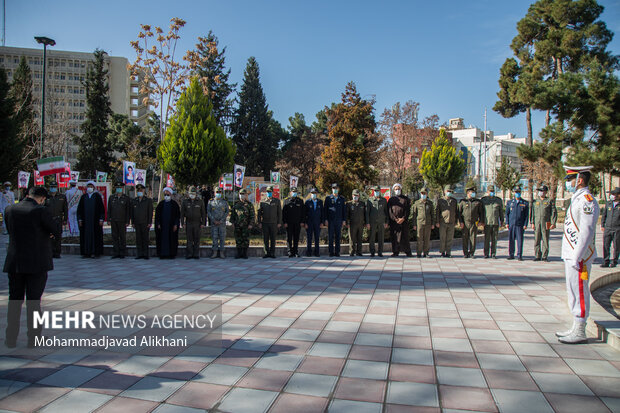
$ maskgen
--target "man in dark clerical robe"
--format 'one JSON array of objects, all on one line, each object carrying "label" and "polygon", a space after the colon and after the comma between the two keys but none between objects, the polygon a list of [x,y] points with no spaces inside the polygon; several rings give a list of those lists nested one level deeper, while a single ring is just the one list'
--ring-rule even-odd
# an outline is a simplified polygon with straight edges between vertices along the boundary
[{"label": "man in dark clerical robe", "polygon": [[77,218],[80,231],[80,252],[83,258],[96,258],[103,254],[103,227],[105,216],[105,210],[103,200],[100,194],[95,191],[95,182],[91,180],[87,184],[86,194],[81,197],[77,209]]},{"label": "man in dark clerical robe", "polygon": [[161,259],[168,258],[175,258],[177,254],[178,242],[178,231],[180,220],[180,208],[176,201],[172,200],[172,190],[167,186],[164,190],[164,200],[157,204],[155,216],[156,248],[157,254]]}]

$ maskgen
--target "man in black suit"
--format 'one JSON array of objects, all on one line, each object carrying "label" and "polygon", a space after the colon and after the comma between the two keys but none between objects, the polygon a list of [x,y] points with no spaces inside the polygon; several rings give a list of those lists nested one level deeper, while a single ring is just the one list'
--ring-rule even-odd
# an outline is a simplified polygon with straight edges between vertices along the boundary
[{"label": "man in black suit", "polygon": [[10,348],[15,348],[20,325],[21,308],[25,295],[27,307],[28,347],[34,347],[35,338],[41,335],[41,327],[34,329],[33,318],[33,313],[40,310],[40,300],[46,284],[47,272],[53,269],[52,250],[52,238],[60,236],[59,228],[55,223],[45,203],[47,196],[47,192],[43,187],[30,188],[26,198],[18,204],[13,205],[7,208],[5,216],[9,238],[9,244],[3,271],[8,273],[9,281],[9,301],[5,345]]}]

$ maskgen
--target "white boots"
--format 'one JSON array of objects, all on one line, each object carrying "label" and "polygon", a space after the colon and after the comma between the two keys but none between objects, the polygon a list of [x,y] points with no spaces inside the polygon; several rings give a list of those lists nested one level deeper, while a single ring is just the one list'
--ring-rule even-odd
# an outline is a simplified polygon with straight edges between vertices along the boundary
[{"label": "white boots", "polygon": [[586,325],[586,321],[579,321],[575,320],[573,325],[573,329],[566,335],[560,336],[558,339],[559,342],[567,344],[572,344],[587,343],[588,341],[585,330]]},{"label": "white boots", "polygon": [[578,322],[574,319],[573,318],[573,323],[570,329],[569,329],[565,331],[557,332],[555,334],[557,338],[562,337],[570,335],[573,330],[574,330],[577,323]]}]

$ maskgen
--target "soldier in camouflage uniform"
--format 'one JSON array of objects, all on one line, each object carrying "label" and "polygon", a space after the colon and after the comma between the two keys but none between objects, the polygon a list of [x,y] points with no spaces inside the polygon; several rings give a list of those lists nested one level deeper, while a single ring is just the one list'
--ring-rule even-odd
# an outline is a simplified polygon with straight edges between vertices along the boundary
[{"label": "soldier in camouflage uniform", "polygon": [[349,242],[350,250],[349,252],[350,256],[362,256],[362,240],[363,228],[365,224],[366,210],[365,204],[360,201],[360,191],[356,189],[352,191],[352,201],[346,202],[346,218],[349,229]]},{"label": "soldier in camouflage uniform", "polygon": [[187,241],[186,250],[186,259],[199,259],[199,249],[200,245],[201,231],[205,224],[206,220],[206,213],[204,203],[202,200],[197,197],[197,190],[195,186],[190,186],[188,192],[188,198],[183,199],[180,211],[181,224],[186,230]]},{"label": "soldier in camouflage uniform", "polygon": [[457,208],[457,201],[453,196],[454,189],[452,185],[446,185],[444,189],[445,196],[438,199],[436,206],[436,210],[435,214],[437,223],[435,227],[439,228],[440,236],[440,252],[442,257],[451,257],[451,253],[455,226],[458,217]]},{"label": "soldier in camouflage uniform", "polygon": [[548,261],[549,245],[549,238],[550,230],[555,228],[557,220],[557,211],[554,200],[547,197],[548,187],[543,184],[538,190],[539,200],[534,201],[532,207],[530,221],[535,233],[535,257],[534,261]]},{"label": "soldier in camouflage uniform", "polygon": [[66,197],[57,192],[57,184],[54,180],[50,185],[49,196],[46,201],[46,205],[52,216],[54,222],[58,230],[59,236],[54,238],[52,242],[53,246],[53,258],[60,258],[62,233],[63,226],[66,225],[68,218],[68,207]]},{"label": "soldier in camouflage uniform", "polygon": [[255,212],[254,207],[248,199],[248,195],[249,191],[244,188],[239,191],[239,201],[235,202],[231,212],[231,222],[234,227],[234,233],[237,252],[235,258],[237,259],[241,258],[248,259],[247,252],[249,246],[249,240],[250,230],[254,222],[255,216]]},{"label": "soldier in camouflage uniform", "polygon": [[113,254],[112,258],[124,258],[126,253],[126,229],[130,222],[131,216],[131,201],[129,197],[123,193],[123,188],[125,184],[121,181],[115,182],[115,193],[109,196],[108,201],[108,223],[110,224],[113,244]]},{"label": "soldier in camouflage uniform", "polygon": [[258,223],[263,232],[264,248],[264,254],[263,258],[276,258],[275,254],[276,234],[281,225],[282,217],[282,210],[280,200],[276,198],[273,198],[273,186],[268,186],[266,191],[267,199],[260,202],[258,213]]},{"label": "soldier in camouflage uniform", "polygon": [[465,258],[474,258],[476,244],[477,228],[479,223],[485,224],[485,211],[482,203],[476,196],[476,188],[472,186],[466,189],[467,193],[467,198],[461,199],[458,205],[458,219],[462,230],[463,252]]},{"label": "soldier in camouflage uniform", "polygon": [[211,222],[211,228],[213,244],[212,245],[212,253],[211,258],[225,258],[226,221],[229,211],[229,206],[227,201],[222,198],[222,188],[217,188],[215,192],[215,198],[209,201],[207,208],[207,214]]},{"label": "soldier in camouflage uniform", "polygon": [[435,212],[435,208],[432,202],[428,198],[428,189],[424,186],[420,191],[421,197],[413,205],[411,213],[413,225],[413,230],[417,230],[417,239],[416,244],[418,257],[429,257],[431,231],[436,222]]},{"label": "soldier in camouflage uniform", "polygon": [[491,257],[496,258],[496,250],[499,226],[504,226],[504,208],[502,199],[496,196],[495,195],[495,188],[493,184],[488,187],[488,195],[481,198],[481,201],[485,210],[484,244],[484,257],[487,258]]}]

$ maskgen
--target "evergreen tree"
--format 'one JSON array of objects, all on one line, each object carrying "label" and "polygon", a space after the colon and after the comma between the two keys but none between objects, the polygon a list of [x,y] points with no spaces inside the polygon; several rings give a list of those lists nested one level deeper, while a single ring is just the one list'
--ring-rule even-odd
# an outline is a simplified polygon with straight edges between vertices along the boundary
[{"label": "evergreen tree", "polygon": [[111,106],[108,94],[109,86],[106,81],[108,72],[105,68],[105,51],[96,49],[94,53],[94,60],[83,83],[86,90],[86,99],[87,107],[85,119],[82,125],[82,135],[75,138],[79,148],[77,157],[78,161],[75,169],[81,171],[84,175],[94,177],[96,171],[111,172],[113,143],[109,139],[109,119],[112,114]]},{"label": "evergreen tree", "polygon": [[32,93],[33,88],[31,71],[23,55],[19,64],[14,73],[10,91],[10,95],[15,107],[14,111],[15,125],[17,129],[18,147],[22,149],[19,159],[21,159],[20,169],[27,171],[32,170],[35,166],[35,162],[38,157],[39,151],[38,144],[40,135],[34,112]]},{"label": "evergreen tree", "polygon": [[164,171],[173,175],[177,183],[181,186],[206,182],[214,182],[225,172],[232,170],[235,150],[232,141],[228,139],[222,127],[218,125],[212,111],[212,106],[208,97],[204,92],[197,78],[193,78],[187,90],[180,96],[176,106],[176,111],[166,132],[166,136],[158,151],[158,156]]},{"label": "evergreen tree", "polygon": [[234,142],[237,147],[235,162],[246,166],[246,175],[252,175],[268,177],[277,157],[278,137],[273,135],[272,123],[266,100],[260,81],[259,66],[254,57],[249,57],[244,74],[244,79],[238,99],[239,105],[235,112],[235,117],[231,127]]},{"label": "evergreen tree", "polygon": [[225,63],[225,57],[226,47],[218,49],[219,40],[210,30],[206,37],[199,37],[199,42],[196,46],[197,59],[194,59],[197,63],[192,72],[200,77],[202,84],[209,93],[209,97],[213,106],[213,114],[218,124],[226,129],[230,126],[230,121],[233,114],[233,101],[230,97],[237,85],[229,82],[230,69],[226,70]]},{"label": "evergreen tree", "polygon": [[21,161],[21,156],[23,149],[21,142],[17,135],[18,129],[14,115],[14,102],[10,95],[10,91],[6,72],[4,68],[0,67],[0,144],[2,148],[0,152],[0,181],[11,181],[15,182],[17,179],[17,174]]},{"label": "evergreen tree", "polygon": [[340,186],[342,195],[349,197],[354,188],[362,189],[376,181],[378,172],[374,167],[378,159],[378,154],[381,143],[380,137],[376,132],[376,123],[374,113],[374,100],[363,100],[357,91],[354,82],[349,82],[343,94],[341,102],[326,109],[328,136],[328,143],[323,152],[318,170],[318,177],[317,184],[322,191],[328,192],[331,184],[337,182]]},{"label": "evergreen tree", "polygon": [[466,169],[465,161],[457,154],[456,149],[447,137],[446,131],[442,128],[439,132],[439,136],[435,140],[430,149],[424,149],[420,162],[419,170],[425,181],[434,189],[440,192],[445,185],[454,184],[461,181]]},{"label": "evergreen tree", "polygon": [[502,190],[502,198],[505,199],[505,191],[510,191],[517,185],[521,178],[521,176],[518,170],[511,166],[509,161],[504,157],[502,157],[501,165],[496,171],[496,175],[494,185]]}]

